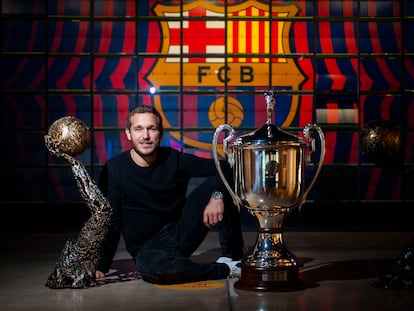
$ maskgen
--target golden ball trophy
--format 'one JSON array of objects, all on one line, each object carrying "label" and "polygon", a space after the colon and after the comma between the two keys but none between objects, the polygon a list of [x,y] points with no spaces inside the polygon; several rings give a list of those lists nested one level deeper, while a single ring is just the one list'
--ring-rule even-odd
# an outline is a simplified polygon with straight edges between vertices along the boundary
[{"label": "golden ball trophy", "polygon": [[79,155],[88,147],[90,140],[89,130],[83,121],[74,117],[66,116],[57,120],[49,127],[48,134],[44,136],[46,146],[50,153],[55,156],[66,160],[70,165],[79,190],[82,197],[85,201],[91,214],[89,218],[84,224],[77,238],[67,240],[53,271],[50,275],[45,285],[52,289],[71,288],[75,289],[86,288],[96,286],[95,274],[99,258],[100,248],[108,230],[112,213],[112,209],[109,202],[89,175],[84,165],[75,156]]}]

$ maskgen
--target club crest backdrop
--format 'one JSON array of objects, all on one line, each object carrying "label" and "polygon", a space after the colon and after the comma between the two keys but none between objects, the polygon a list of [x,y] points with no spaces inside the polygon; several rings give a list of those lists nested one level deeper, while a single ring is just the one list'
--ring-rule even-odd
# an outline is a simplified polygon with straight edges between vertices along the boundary
[{"label": "club crest backdrop", "polygon": [[[2,209],[28,215],[25,225],[35,220],[40,226],[50,223],[50,219],[69,216],[75,224],[82,221],[82,202],[72,175],[66,163],[49,155],[42,140],[49,126],[58,118],[69,115],[82,119],[91,130],[91,145],[80,157],[96,180],[103,164],[110,158],[129,148],[123,129],[128,112],[137,103],[155,106],[163,115],[165,122],[163,145],[208,158],[212,157],[211,141],[215,130],[220,124],[229,123],[239,136],[262,126],[266,120],[265,90],[275,90],[276,103],[273,121],[275,125],[300,136],[307,123],[317,123],[326,135],[326,157],[322,172],[310,194],[302,212],[292,218],[291,225],[314,226],[345,226],[355,228],[383,226],[388,228],[407,224],[403,213],[408,213],[414,200],[414,61],[414,44],[411,33],[414,28],[414,1],[170,1],[98,0],[47,1],[2,0],[1,5],[2,33],[1,54],[1,141],[1,177],[5,184],[1,189]],[[401,134],[401,145],[397,153],[398,166],[370,163],[361,153],[359,139],[362,127],[372,120],[385,120],[391,122]],[[315,169],[311,165],[307,171],[311,177]]]}]

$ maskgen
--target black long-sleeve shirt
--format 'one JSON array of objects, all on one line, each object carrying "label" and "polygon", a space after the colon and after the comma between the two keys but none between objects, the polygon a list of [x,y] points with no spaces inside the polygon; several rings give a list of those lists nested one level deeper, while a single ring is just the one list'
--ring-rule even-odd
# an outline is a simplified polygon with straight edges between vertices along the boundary
[{"label": "black long-sleeve shirt", "polygon": [[[182,153],[167,147],[160,147],[158,155],[158,160],[152,165],[148,167],[140,167],[133,162],[129,151],[124,152],[108,161],[101,172],[100,186],[104,194],[108,199],[113,209],[113,215],[107,239],[103,243],[100,263],[98,269],[104,272],[108,272],[122,232],[127,250],[132,256],[137,253],[145,242],[169,223],[177,222],[185,202],[185,196],[189,182],[192,177],[202,177],[217,176],[217,185],[216,190],[225,192],[225,188],[219,177],[213,160],[201,158],[190,154]],[[221,167],[228,172],[229,168],[227,162],[221,161]]]}]

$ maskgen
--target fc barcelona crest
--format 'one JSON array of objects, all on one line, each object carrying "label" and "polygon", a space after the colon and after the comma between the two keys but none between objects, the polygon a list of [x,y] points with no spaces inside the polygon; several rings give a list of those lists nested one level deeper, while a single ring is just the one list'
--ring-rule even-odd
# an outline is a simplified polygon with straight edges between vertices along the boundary
[{"label": "fc barcelona crest", "polygon": [[[213,4],[209,1],[195,1],[182,6],[176,5],[156,4],[153,9],[154,14],[162,19],[159,23],[161,37],[160,54],[166,57],[158,57],[146,78],[153,87],[162,92],[154,95],[154,105],[164,114],[165,128],[176,128],[174,118],[170,118],[165,111],[171,111],[181,100],[185,118],[185,127],[214,128],[223,123],[227,123],[235,127],[254,127],[262,121],[254,117],[256,111],[253,96],[235,95],[247,91],[262,90],[270,88],[292,90],[297,90],[305,78],[298,68],[293,58],[284,57],[291,52],[289,44],[289,35],[292,22],[287,18],[298,14],[298,7],[294,4],[266,4],[255,1],[247,1],[226,7]],[[171,133],[173,137],[192,147],[211,150],[211,134],[204,140],[201,133],[196,136],[175,134]],[[288,108],[283,109],[281,126],[289,126],[297,113],[299,97],[293,96],[289,98]],[[190,96],[183,98],[159,95],[187,90],[192,91]],[[241,91],[228,96],[223,94],[225,89]]]}]

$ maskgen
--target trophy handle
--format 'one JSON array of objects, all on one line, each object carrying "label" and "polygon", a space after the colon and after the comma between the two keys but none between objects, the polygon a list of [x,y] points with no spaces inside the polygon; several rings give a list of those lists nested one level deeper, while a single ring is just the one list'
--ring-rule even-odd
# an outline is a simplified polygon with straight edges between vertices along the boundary
[{"label": "trophy handle", "polygon": [[[308,138],[310,145],[309,143],[310,150],[308,154],[309,158],[311,153],[315,152],[315,139],[310,135],[310,131],[316,131],[318,134],[321,145],[320,150],[320,156],[318,164],[317,169],[311,182],[308,187],[304,193],[301,201],[299,205],[299,207],[303,204],[307,197],[321,171],[325,156],[325,139],[324,134],[320,127],[314,124],[308,124],[303,130],[304,135],[307,140]],[[307,160],[308,163],[311,160]]]},{"label": "trophy handle", "polygon": [[227,161],[233,169],[234,163],[234,157],[233,153],[228,153],[228,144],[229,140],[233,139],[235,134],[234,129],[230,125],[226,124],[221,124],[216,130],[213,136],[213,140],[212,144],[213,148],[213,157],[216,168],[221,179],[223,183],[233,199],[233,203],[237,206],[240,212],[240,205],[242,204],[241,200],[235,193],[230,186],[224,175],[220,165],[217,152],[217,148],[218,138],[221,133],[226,130],[229,132],[228,136],[223,139],[223,150],[227,158]]}]

